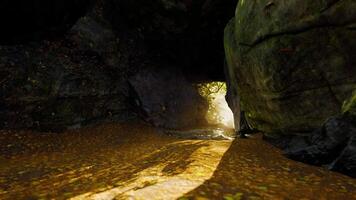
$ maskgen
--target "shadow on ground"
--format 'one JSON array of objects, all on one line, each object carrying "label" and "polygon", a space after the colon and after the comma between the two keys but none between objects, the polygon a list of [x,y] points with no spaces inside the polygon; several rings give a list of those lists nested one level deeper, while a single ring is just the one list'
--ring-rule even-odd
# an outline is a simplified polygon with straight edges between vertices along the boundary
[{"label": "shadow on ground", "polygon": [[338,173],[332,172],[322,168],[307,165],[286,159],[279,150],[262,140],[262,136],[258,135],[248,139],[236,139],[223,157],[212,177],[197,188],[183,196],[181,199],[225,199],[229,200],[238,199],[331,199],[335,200],[356,199],[356,180]]},{"label": "shadow on ground", "polygon": [[289,160],[282,156],[280,151],[262,140],[260,134],[245,140],[199,140],[181,139],[158,133],[156,129],[140,123],[135,122],[122,124],[110,124],[57,134],[22,131],[13,132],[9,131],[0,131],[0,199],[71,199],[75,200],[86,199],[179,199],[236,199],[356,199],[356,180],[334,172]]},{"label": "shadow on ground", "polygon": [[[95,199],[99,198],[110,199],[122,197],[126,197],[132,193],[136,196],[145,195],[147,191],[142,189],[159,184],[163,187],[171,187],[164,182],[170,183],[176,180],[184,184],[187,177],[192,177],[201,169],[201,173],[189,182],[189,187],[181,186],[185,189],[179,193],[179,188],[172,192],[178,197],[197,186],[194,184],[200,184],[210,177],[223,154],[230,144],[227,140],[218,142],[224,146],[222,151],[215,154],[207,148],[218,146],[214,141],[192,140],[179,139],[158,133],[154,128],[141,124],[133,123],[131,124],[121,124],[93,127],[76,131],[69,131],[61,134],[49,133],[40,133],[24,131],[16,132],[1,131],[0,138],[0,162],[0,199],[66,199],[70,198],[79,199]],[[197,162],[197,160],[204,160],[204,162]],[[203,163],[208,161],[212,163]]]}]

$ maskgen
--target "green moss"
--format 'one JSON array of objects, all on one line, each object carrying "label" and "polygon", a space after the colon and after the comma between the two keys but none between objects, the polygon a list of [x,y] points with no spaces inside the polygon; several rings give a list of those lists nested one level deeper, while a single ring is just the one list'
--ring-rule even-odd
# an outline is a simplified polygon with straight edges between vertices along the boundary
[{"label": "green moss", "polygon": [[356,90],[355,90],[352,95],[348,100],[344,101],[342,108],[342,113],[344,114],[348,114],[356,116]]},{"label": "green moss", "polygon": [[[247,119],[253,127],[268,133],[287,133],[296,132],[305,133],[319,127],[328,118],[340,113],[341,101],[345,99],[345,95],[356,88],[348,83],[355,81],[348,68],[348,63],[354,63],[354,58],[346,52],[352,52],[355,41],[355,32],[346,30],[341,27],[329,28],[320,23],[325,15],[319,11],[326,7],[325,1],[313,1],[301,3],[296,0],[287,1],[283,4],[272,4],[265,6],[270,2],[266,0],[258,1],[246,1],[239,1],[235,18],[226,26],[224,42],[227,64],[227,77],[230,83],[229,92],[239,97],[234,100],[247,113]],[[356,6],[348,0],[337,5],[339,11],[330,13],[329,19],[340,19],[341,15],[347,18],[353,18],[354,14],[350,11]],[[344,103],[343,112],[355,113],[355,97]],[[346,80],[345,76],[351,78]]]}]

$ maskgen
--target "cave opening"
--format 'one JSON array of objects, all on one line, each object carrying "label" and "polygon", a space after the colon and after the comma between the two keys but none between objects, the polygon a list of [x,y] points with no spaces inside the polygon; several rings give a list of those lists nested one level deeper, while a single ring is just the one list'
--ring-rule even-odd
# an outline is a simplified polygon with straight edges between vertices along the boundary
[{"label": "cave opening", "polygon": [[227,87],[225,82],[213,81],[215,82],[209,82],[197,84],[198,89],[201,96],[205,98],[208,103],[208,109],[205,115],[205,119],[206,119],[208,124],[216,126],[227,129],[235,129],[234,120],[234,116],[232,111],[227,103],[226,98]]},{"label": "cave opening", "polygon": [[217,138],[232,139],[235,133],[234,128],[234,115],[226,100],[227,87],[226,82],[208,79],[202,80],[193,80],[179,69],[175,68],[149,68],[140,72],[129,80],[130,88],[130,102],[138,116],[140,118],[165,132],[170,133],[175,136],[179,135],[185,138],[199,138],[210,139]]}]

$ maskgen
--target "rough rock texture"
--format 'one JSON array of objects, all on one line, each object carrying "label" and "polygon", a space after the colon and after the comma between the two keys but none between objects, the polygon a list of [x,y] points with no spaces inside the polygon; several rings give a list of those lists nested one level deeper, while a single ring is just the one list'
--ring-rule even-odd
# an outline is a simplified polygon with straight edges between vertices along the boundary
[{"label": "rough rock texture", "polygon": [[346,100],[342,109],[343,114],[331,117],[319,128],[307,136],[293,135],[283,135],[277,138],[266,137],[265,139],[275,145],[283,149],[284,149],[286,156],[292,159],[315,165],[327,167],[332,170],[341,172],[353,177],[356,177],[356,133],[356,116],[354,112],[352,112],[356,104],[355,93],[347,100]]},{"label": "rough rock texture", "polygon": [[[187,81],[186,74],[199,78],[202,73],[196,73],[196,66],[204,73],[222,69],[216,62],[223,64],[223,49],[220,39],[223,34],[223,26],[233,13],[233,5],[230,12],[224,9],[233,0],[200,2],[191,10],[179,10],[173,1],[139,1],[99,0],[87,14],[86,10],[91,6],[92,1],[51,1],[33,0],[28,2],[7,1],[1,2],[0,10],[16,11],[21,18],[17,21],[3,23],[5,28],[0,38],[0,128],[26,128],[46,130],[62,130],[68,128],[74,128],[104,120],[129,119],[137,113],[145,113],[144,118],[148,118],[155,125],[168,128],[180,129],[205,123],[205,101],[200,98],[191,83]],[[145,106],[137,110],[137,105],[133,105],[137,97]],[[0,21],[14,13],[2,12]],[[146,80],[146,85],[133,81],[137,78]],[[151,66],[160,66],[158,71],[153,70]],[[167,109],[163,112],[158,104],[162,105]],[[187,70],[185,75],[180,72]],[[145,77],[148,73],[153,76]],[[204,39],[200,40],[200,33]],[[179,81],[183,85],[176,85]]]},{"label": "rough rock texture", "polygon": [[74,26],[69,32],[69,36],[71,37],[71,40],[74,40],[78,46],[76,47],[83,51],[93,51],[100,55],[105,63],[106,64],[112,67],[117,67],[121,65],[120,61],[119,40],[110,28],[110,26],[102,23],[90,15],[82,17]]},{"label": "rough rock texture", "polygon": [[0,128],[35,128],[43,130],[59,130],[94,123],[100,120],[119,119],[125,119],[131,116],[126,96],[128,88],[126,81],[128,72],[126,68],[120,65],[115,65],[115,60],[120,54],[114,47],[116,43],[116,38],[110,30],[90,17],[86,17],[80,20],[65,38],[55,41],[45,41],[32,43],[24,45],[0,46],[0,122]]},{"label": "rough rock texture", "polygon": [[356,11],[356,0],[308,0],[303,2],[295,0],[275,0],[247,1],[239,1],[234,20],[230,22],[225,31],[225,46],[228,65],[228,78],[232,85],[230,93],[240,96],[242,109],[246,111],[249,121],[253,127],[268,133],[283,133],[287,134],[308,133],[321,126],[326,119],[339,113],[339,109],[343,102],[356,87]]},{"label": "rough rock texture", "polygon": [[339,171],[354,177],[356,177],[356,125],[356,118],[348,116],[331,117],[322,127],[314,132],[311,137],[307,138],[307,144],[303,147],[292,142],[288,150],[286,152],[287,156],[293,159],[316,165],[327,165],[332,170]]},{"label": "rough rock texture", "polygon": [[[191,79],[224,79],[223,68],[224,55],[222,42],[223,34],[223,30],[226,24],[233,15],[237,1],[238,0],[135,0],[106,0],[104,3],[104,15],[110,22],[118,34],[120,39],[128,41],[131,40],[131,44],[125,46],[136,44],[139,49],[146,49],[146,54],[143,60],[146,62],[148,57],[155,62],[173,64],[184,70],[186,76]],[[141,60],[137,56],[135,60]]]},{"label": "rough rock texture", "polygon": [[192,83],[188,82],[180,70],[171,68],[165,69],[157,69],[150,68],[141,71],[129,80],[132,87],[130,92],[133,94],[129,95],[135,98],[133,101],[140,110],[143,118],[159,127],[171,129],[184,129],[200,127],[207,124],[205,119],[205,115],[208,109],[207,101],[199,95],[198,88],[193,86]]},{"label": "rough rock texture", "polygon": [[[237,93],[237,85],[236,80],[235,80],[228,78],[226,80],[227,89],[227,93],[225,98],[230,108],[234,115],[234,126],[236,131],[240,130],[241,111],[240,98],[238,94]],[[225,65],[225,73],[226,77],[228,77],[230,73],[228,70],[231,70],[226,66],[226,62]]]},{"label": "rough rock texture", "polygon": [[0,16],[1,32],[0,43],[19,43],[31,40],[38,40],[44,38],[49,38],[60,35],[61,36],[72,27],[72,26],[80,17],[85,15],[88,9],[95,1],[95,0],[34,0],[2,0],[0,3]]}]

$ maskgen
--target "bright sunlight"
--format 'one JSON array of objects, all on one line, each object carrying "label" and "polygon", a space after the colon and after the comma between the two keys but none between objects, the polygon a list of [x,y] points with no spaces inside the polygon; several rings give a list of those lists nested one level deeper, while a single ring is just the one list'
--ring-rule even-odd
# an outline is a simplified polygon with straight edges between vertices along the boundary
[{"label": "bright sunlight", "polygon": [[227,128],[234,128],[234,118],[233,114],[226,101],[225,97],[227,89],[226,87],[226,83],[222,82],[212,82],[208,83],[198,84],[199,91],[200,95],[207,99],[208,103],[209,103],[209,107],[208,111],[206,115],[206,120],[207,120],[209,124],[223,126]]}]

